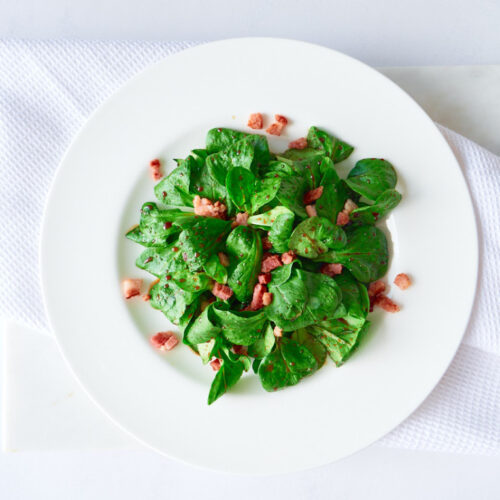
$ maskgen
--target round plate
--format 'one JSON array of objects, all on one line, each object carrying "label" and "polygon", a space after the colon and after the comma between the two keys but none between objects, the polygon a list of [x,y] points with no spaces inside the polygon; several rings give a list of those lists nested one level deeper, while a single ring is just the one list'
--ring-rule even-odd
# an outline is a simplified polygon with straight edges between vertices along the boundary
[{"label": "round plate", "polygon": [[[42,241],[42,278],[48,316],[66,359],[89,395],[117,424],[144,443],[169,456],[200,466],[245,473],[272,473],[298,470],[331,462],[367,446],[401,423],[427,396],[445,372],[462,338],[472,305],[477,273],[477,238],[471,202],[461,171],[448,145],[428,116],[399,88],[376,71],[338,52],[301,42],[276,39],[235,39],[203,45],[166,58],[130,82],[95,113],[73,143],[57,174],[46,210]],[[388,277],[390,283],[398,272],[408,272],[414,279],[414,286],[403,293],[392,286],[392,296],[402,307],[400,314],[374,313],[371,332],[362,347],[341,369],[331,363],[298,385],[275,393],[265,393],[254,375],[245,376],[236,387],[210,407],[205,403],[213,373],[183,344],[165,355],[153,351],[147,340],[152,333],[171,328],[164,316],[140,300],[123,300],[119,284],[124,277],[152,278],[135,268],[134,261],[142,248],[123,237],[127,229],[138,221],[141,202],[155,199],[147,165],[155,157],[169,159],[186,156],[192,148],[203,147],[206,130],[219,126],[244,129],[249,113],[265,111],[268,124],[276,112],[291,119],[284,136],[270,140],[273,151],[285,150],[288,141],[305,135],[310,124],[324,128],[355,146],[355,153],[341,166],[346,171],[361,157],[387,157],[397,168],[403,200],[386,223],[393,252]]]}]

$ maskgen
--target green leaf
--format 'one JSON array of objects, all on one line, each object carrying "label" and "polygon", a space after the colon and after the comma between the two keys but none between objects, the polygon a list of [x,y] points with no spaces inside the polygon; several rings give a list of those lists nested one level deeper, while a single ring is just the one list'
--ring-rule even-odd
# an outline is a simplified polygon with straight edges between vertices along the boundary
[{"label": "green leaf", "polygon": [[290,237],[289,248],[295,252],[298,256],[314,259],[319,257],[330,249],[339,249],[345,246],[347,241],[345,233],[341,227],[337,226],[331,222],[327,218],[314,216],[307,219],[300,223],[295,229]]},{"label": "green leaf", "polygon": [[224,337],[230,342],[237,345],[242,345],[249,346],[264,335],[264,329],[266,318],[263,311],[238,311],[222,310],[217,307],[213,308],[214,315],[217,319],[217,324],[221,326]]},{"label": "green leaf", "polygon": [[269,240],[275,251],[280,253],[287,252],[289,248],[289,242],[293,229],[293,225],[295,217],[293,213],[283,213],[285,214],[278,215],[272,224],[268,236]]},{"label": "green leaf", "polygon": [[193,272],[186,269],[183,269],[176,272],[171,275],[171,279],[176,283],[178,287],[188,292],[193,293],[201,293],[205,291],[211,290],[213,282],[212,282],[211,278],[204,273]]},{"label": "green leaf", "polygon": [[370,303],[366,286],[356,281],[350,272],[345,270],[339,275],[335,276],[335,280],[342,292],[342,303],[346,311],[340,316],[350,325],[356,327],[361,327],[365,321],[370,307]]},{"label": "green leaf", "polygon": [[241,302],[246,302],[252,295],[260,270],[262,255],[262,245],[260,235],[253,228],[245,226],[237,226],[229,235],[226,242],[227,251],[230,257],[231,264],[229,268],[229,273],[228,284],[233,291],[237,299]]},{"label": "green leaf", "polygon": [[355,209],[350,215],[351,220],[357,223],[366,224],[374,224],[385,216],[398,205],[402,197],[400,193],[394,189],[390,189],[383,192],[376,200],[374,204]]},{"label": "green leaf", "polygon": [[293,212],[298,216],[305,219],[308,216],[304,206],[303,199],[304,193],[309,189],[303,177],[293,176],[282,177],[279,191],[278,189],[277,197],[281,205],[287,208]]},{"label": "green leaf", "polygon": [[191,345],[203,344],[217,337],[221,331],[221,328],[212,321],[211,316],[213,316],[213,304],[207,306],[185,332],[185,337],[188,343]]},{"label": "green leaf", "polygon": [[196,346],[201,359],[203,364],[207,364],[211,360],[215,353],[217,348],[217,343],[215,338],[211,338],[209,341],[199,344]]},{"label": "green leaf", "polygon": [[252,344],[248,348],[248,354],[255,358],[263,358],[269,354],[272,350],[275,344],[275,337],[273,331],[273,327],[268,323],[263,337],[258,339]]},{"label": "green leaf", "polygon": [[212,255],[216,253],[223,248],[225,237],[231,229],[231,222],[215,218],[195,216],[191,221],[183,223],[183,230],[179,236],[178,245],[180,251],[190,270],[196,270],[202,268]]},{"label": "green leaf", "polygon": [[216,374],[211,386],[208,398],[208,403],[209,405],[216,401],[220,397],[231,387],[234,386],[241,377],[243,373],[244,365],[239,361],[234,362],[226,357],[222,359],[220,368]]},{"label": "green leaf", "polygon": [[221,264],[218,255],[214,254],[206,261],[204,265],[204,269],[205,273],[217,282],[223,284],[227,283],[228,276],[228,272],[226,267]]},{"label": "green leaf", "polygon": [[179,166],[157,184],[154,189],[156,198],[162,203],[169,206],[192,206],[192,202],[193,196],[190,192],[190,184],[191,176],[197,168],[197,164],[191,156],[184,160],[180,160]]},{"label": "green leaf", "polygon": [[352,146],[345,142],[340,140],[337,137],[332,159],[334,163],[338,163],[348,158],[352,153],[354,149]]},{"label": "green leaf", "polygon": [[281,184],[281,179],[272,177],[271,178],[257,179],[254,186],[254,193],[252,197],[251,204],[251,212],[252,214],[258,211],[262,207],[272,202],[275,198]]},{"label": "green leaf", "polygon": [[337,250],[332,250],[327,253],[321,255],[317,260],[322,262],[339,263],[345,266],[354,276],[359,281],[363,283],[369,283],[383,277],[387,271],[389,254],[386,237],[382,231],[374,226],[361,226],[348,231],[347,233],[347,244],[343,249]]},{"label": "green leaf", "polygon": [[345,183],[341,181],[330,159],[325,159],[322,164],[323,175],[320,183],[323,187],[323,191],[322,195],[315,204],[318,215],[327,218],[336,225],[337,215],[343,208],[348,196]]},{"label": "green leaf", "polygon": [[346,182],[350,188],[366,198],[374,201],[386,190],[395,188],[397,181],[397,175],[393,166],[387,161],[383,159],[374,159],[365,159],[358,161],[353,169],[349,173]]},{"label": "green leaf", "polygon": [[328,156],[331,156],[333,152],[335,147],[336,139],[324,131],[314,126],[311,126],[308,132],[307,138],[309,147],[310,147],[316,150],[321,150],[325,152]]},{"label": "green leaf", "polygon": [[315,371],[317,367],[317,363],[315,358],[307,348],[293,340],[286,338],[282,338],[279,344],[274,351],[267,355],[259,365],[258,372],[263,388],[268,391],[274,391],[283,387],[295,385],[304,377]]},{"label": "green leaf", "polygon": [[249,213],[252,209],[252,198],[254,193],[256,178],[250,170],[242,167],[234,167],[227,173],[226,182],[226,189],[231,200],[240,211]]},{"label": "green leaf", "polygon": [[162,248],[160,247],[149,248],[142,252],[140,256],[136,259],[136,264],[139,268],[147,271],[155,276],[160,277],[175,272],[180,271],[186,268],[186,263],[183,259],[178,242],[175,242]]},{"label": "green leaf", "polygon": [[250,224],[259,227],[271,227],[275,221],[277,217],[283,214],[293,214],[289,209],[283,206],[277,206],[270,210],[260,214],[249,217],[248,222]]},{"label": "green leaf", "polygon": [[292,333],[291,339],[304,346],[309,350],[316,360],[317,365],[317,369],[321,368],[324,364],[326,360],[327,354],[326,348],[315,337],[308,333],[306,329],[300,329]]}]

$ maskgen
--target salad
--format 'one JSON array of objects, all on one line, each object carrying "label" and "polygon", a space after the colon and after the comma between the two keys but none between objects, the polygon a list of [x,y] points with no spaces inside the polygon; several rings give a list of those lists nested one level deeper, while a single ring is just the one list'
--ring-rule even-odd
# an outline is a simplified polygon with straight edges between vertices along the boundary
[{"label": "salad", "polygon": [[[389,160],[371,158],[359,160],[344,180],[337,174],[336,165],[350,156],[354,147],[313,125],[306,137],[293,141],[284,153],[271,153],[266,136],[222,128],[208,130],[205,148],[193,150],[186,158],[176,160],[177,167],[154,187],[157,202],[143,203],[139,224],[127,233],[127,238],[145,247],[135,264],[157,278],[143,298],[181,329],[183,342],[216,371],[208,396],[208,404],[212,403],[238,382],[244,372],[253,370],[267,392],[295,385],[321,368],[328,357],[339,367],[352,355],[369,328],[368,313],[375,302],[388,310],[399,309],[384,293],[385,285],[380,280],[387,272],[389,255],[386,237],[376,224],[398,205],[402,196],[395,190],[397,175]],[[168,351],[179,341],[173,332],[161,332],[152,337],[153,346]],[[161,178],[159,159],[151,163],[155,180]],[[138,295],[136,283],[128,279],[128,296]],[[282,127],[269,127],[268,134],[282,131]]]}]

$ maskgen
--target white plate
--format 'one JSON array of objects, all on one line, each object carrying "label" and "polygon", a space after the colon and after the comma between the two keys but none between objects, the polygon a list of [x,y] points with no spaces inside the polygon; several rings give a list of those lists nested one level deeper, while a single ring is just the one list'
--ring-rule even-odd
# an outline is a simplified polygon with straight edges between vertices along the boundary
[{"label": "white plate", "polygon": [[[42,242],[43,287],[50,321],[66,359],[93,400],[119,425],[144,443],[171,457],[210,468],[247,473],[274,473],[308,468],[336,460],[369,445],[399,424],[423,401],[442,376],[460,343],[472,305],[477,273],[477,238],[470,198],[456,159],[432,121],[402,90],[374,70],[333,50],[300,42],[274,39],[237,39],[203,45],[167,58],[127,84],[91,118],[71,147],[58,172],[47,207]],[[323,127],[357,147],[347,166],[364,157],[385,157],[395,165],[400,179],[398,187],[405,197],[388,221],[394,251],[388,275],[390,282],[399,271],[411,273],[415,285],[405,293],[393,288],[392,295],[403,307],[398,315],[376,312],[368,341],[341,369],[331,363],[296,386],[276,393],[264,393],[255,376],[247,376],[229,393],[208,408],[206,400],[213,372],[183,345],[163,356],[151,350],[147,340],[152,333],[170,328],[164,316],[139,300],[124,302],[119,289],[123,276],[144,276],[133,264],[141,248],[124,238],[125,231],[138,220],[141,202],[154,199],[147,163],[154,157],[185,157],[192,147],[203,147],[205,132],[213,126],[243,127],[250,112],[282,113],[292,120],[283,138],[271,140],[272,149],[285,149],[287,141],[304,135],[311,124]]]}]

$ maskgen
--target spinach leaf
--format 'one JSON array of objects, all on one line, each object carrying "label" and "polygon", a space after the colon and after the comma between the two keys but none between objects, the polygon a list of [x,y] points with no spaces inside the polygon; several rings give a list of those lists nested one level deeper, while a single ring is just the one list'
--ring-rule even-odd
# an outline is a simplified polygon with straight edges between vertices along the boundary
[{"label": "spinach leaf", "polygon": [[250,227],[244,226],[237,226],[229,235],[226,242],[226,247],[231,259],[231,264],[229,268],[229,274],[228,283],[237,299],[241,302],[246,302],[252,295],[260,269],[262,256],[262,245],[259,233]]},{"label": "spinach leaf", "polygon": [[333,165],[332,161],[328,158],[322,162],[322,170],[323,174],[320,184],[323,188],[322,196],[318,199],[315,205],[318,215],[327,218],[336,225],[337,215],[343,208],[348,196],[345,183],[341,181]]},{"label": "spinach leaf", "polygon": [[[294,162],[300,162],[300,166],[305,162],[316,163],[322,159],[327,153],[323,150],[317,150],[310,147],[301,150],[293,149],[289,149],[277,157],[282,160],[290,160]],[[301,174],[298,171],[297,174]]]},{"label": "spinach leaf", "polygon": [[279,189],[281,184],[281,178],[270,177],[272,178],[256,179],[254,187],[254,193],[252,197],[251,204],[251,213],[253,214],[257,212],[260,208],[270,203],[274,200]]},{"label": "spinach leaf", "polygon": [[291,386],[296,384],[304,377],[315,371],[317,364],[316,359],[307,348],[293,340],[286,338],[282,338],[276,349],[265,357],[259,365],[258,372],[263,388],[267,391],[274,391],[287,386]]},{"label": "spinach leaf", "polygon": [[342,292],[342,301],[345,311],[341,316],[349,325],[356,327],[361,327],[365,321],[370,307],[370,303],[366,287],[355,280],[351,273],[346,270],[341,274],[334,277]]},{"label": "spinach leaf", "polygon": [[223,356],[221,362],[221,367],[217,372],[212,383],[209,393],[208,400],[209,405],[216,401],[220,397],[231,387],[234,386],[241,377],[243,373],[244,366],[242,362],[238,361],[231,361],[227,356]]},{"label": "spinach leaf", "polygon": [[213,305],[211,304],[204,309],[204,310],[196,319],[185,332],[185,337],[188,344],[195,345],[205,343],[218,337],[219,333],[221,332],[221,328],[213,322],[211,318],[213,315]]},{"label": "spinach leaf", "polygon": [[401,200],[402,196],[399,192],[393,189],[386,190],[378,197],[373,205],[364,206],[353,211],[350,215],[352,221],[363,224],[374,224],[379,220],[386,216],[389,212],[397,206]]},{"label": "spinach leaf", "polygon": [[287,208],[302,218],[306,218],[307,214],[303,202],[303,196],[307,189],[307,186],[303,177],[293,176],[282,177],[279,191],[278,189],[277,197],[281,205]]},{"label": "spinach leaf", "polygon": [[359,281],[363,283],[369,283],[380,278],[387,272],[388,264],[388,249],[386,237],[382,231],[374,226],[360,226],[348,231],[347,233],[347,243],[345,247],[339,250],[332,250],[322,255],[316,259],[322,262],[339,263],[345,266],[354,276]]},{"label": "spinach leaf", "polygon": [[337,138],[336,142],[332,156],[333,163],[338,163],[348,158],[352,153],[354,149],[351,145]]},{"label": "spinach leaf", "polygon": [[261,227],[270,227],[275,221],[277,217],[283,214],[293,214],[289,209],[283,206],[277,206],[272,209],[266,212],[257,215],[249,216],[248,223],[254,226]]},{"label": "spinach leaf", "polygon": [[183,230],[179,236],[178,247],[189,269],[193,271],[202,268],[209,258],[223,247],[226,234],[231,230],[231,222],[215,218],[194,216],[191,220],[183,222]]},{"label": "spinach leaf", "polygon": [[338,367],[345,362],[352,354],[369,327],[369,322],[366,322],[361,328],[357,328],[347,325],[339,320],[335,320],[329,324],[326,328],[322,326],[313,326],[308,329],[308,332],[315,337],[324,345],[327,350],[329,355]]},{"label": "spinach leaf", "polygon": [[192,206],[193,195],[190,192],[190,183],[191,177],[197,170],[197,164],[190,155],[186,160],[179,160],[179,166],[157,184],[154,189],[156,198],[162,203],[169,206]]},{"label": "spinach leaf", "polygon": [[184,290],[173,280],[166,277],[162,277],[159,282],[154,285],[150,291],[151,298],[150,303],[152,307],[162,311],[168,319],[175,323],[177,323],[186,311],[187,306],[193,303],[200,294]]},{"label": "spinach leaf", "polygon": [[203,268],[204,268],[205,273],[217,282],[223,284],[227,283],[228,276],[228,272],[226,267],[221,264],[218,255],[214,254],[206,261]]},{"label": "spinach leaf", "polygon": [[197,349],[203,364],[207,364],[212,358],[217,351],[218,347],[218,343],[216,338],[212,338],[205,342],[201,343],[196,346]]},{"label": "spinach leaf", "polygon": [[324,364],[326,360],[327,354],[326,348],[312,335],[308,333],[306,329],[300,329],[292,333],[291,339],[304,346],[309,350],[316,360],[317,365],[317,369],[321,368]]},{"label": "spinach leaf", "polygon": [[316,150],[320,150],[324,151],[326,155],[331,156],[334,150],[336,143],[336,139],[332,136],[324,131],[314,126],[311,126],[308,132],[307,139],[309,147],[310,147]]},{"label": "spinach leaf", "polygon": [[201,293],[210,290],[212,287],[212,280],[204,273],[197,273],[184,269],[176,272],[171,275],[171,279],[178,285],[178,287],[187,292],[194,293]]},{"label": "spinach leaf", "polygon": [[397,175],[391,163],[383,159],[365,159],[358,161],[353,169],[349,173],[346,182],[350,188],[370,200],[374,201],[386,190],[395,188],[397,181]]},{"label": "spinach leaf", "polygon": [[273,327],[268,323],[262,338],[258,338],[255,342],[248,347],[248,354],[255,358],[263,358],[269,354],[272,350],[275,344],[275,337],[273,331]]},{"label": "spinach leaf", "polygon": [[327,218],[314,216],[307,219],[300,223],[295,229],[290,237],[289,248],[295,252],[298,256],[314,259],[319,257],[330,249],[342,249],[346,244],[347,238],[342,228],[332,223]]},{"label": "spinach leaf", "polygon": [[269,240],[275,251],[280,253],[287,252],[289,248],[289,242],[291,234],[293,230],[293,223],[295,217],[293,213],[284,213],[277,216],[275,220],[272,224],[268,236]]},{"label": "spinach leaf", "polygon": [[214,316],[217,320],[217,324],[221,326],[223,336],[230,342],[237,345],[242,345],[249,346],[264,335],[264,329],[266,321],[266,317],[263,311],[233,311],[220,309],[217,305],[213,309]]},{"label": "spinach leaf", "polygon": [[183,270],[186,268],[186,264],[179,249],[179,243],[175,242],[162,248],[160,247],[147,248],[136,260],[136,266],[158,277],[165,276],[163,275]]},{"label": "spinach leaf", "polygon": [[254,194],[255,184],[256,179],[251,171],[241,167],[234,167],[227,173],[226,180],[226,189],[231,200],[240,211],[250,213],[252,208],[252,198]]}]

